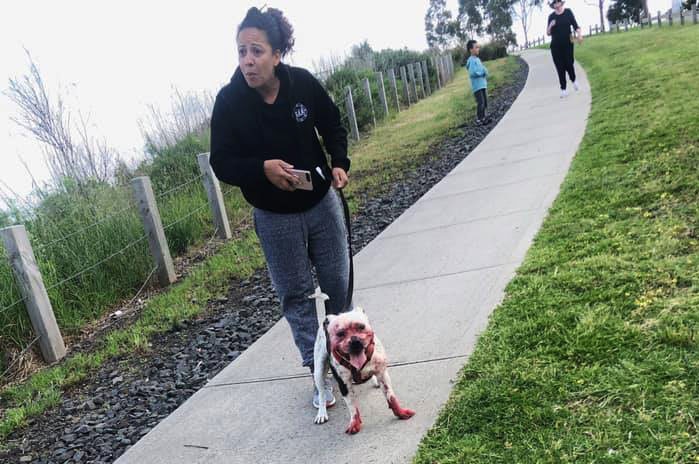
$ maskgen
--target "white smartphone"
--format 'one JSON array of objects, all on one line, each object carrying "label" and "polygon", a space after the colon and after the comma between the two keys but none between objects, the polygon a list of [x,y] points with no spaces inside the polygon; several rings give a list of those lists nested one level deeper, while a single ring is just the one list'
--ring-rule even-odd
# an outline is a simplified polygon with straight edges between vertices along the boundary
[{"label": "white smartphone", "polygon": [[300,181],[300,183],[294,186],[298,189],[312,191],[313,189],[312,179],[310,171],[307,170],[291,169],[289,171],[296,176],[297,176]]}]

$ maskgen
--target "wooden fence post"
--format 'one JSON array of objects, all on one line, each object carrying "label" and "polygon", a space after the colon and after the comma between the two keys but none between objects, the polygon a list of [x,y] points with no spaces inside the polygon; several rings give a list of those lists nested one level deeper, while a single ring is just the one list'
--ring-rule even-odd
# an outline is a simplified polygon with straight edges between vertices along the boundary
[{"label": "wooden fence post", "polygon": [[697,8],[697,4],[696,3],[691,6],[692,14],[692,16],[693,24],[697,24],[698,22]]},{"label": "wooden fence post", "polygon": [[202,153],[197,156],[198,165],[203,176],[203,181],[213,218],[214,225],[216,229],[216,235],[222,239],[230,239],[232,236],[219,181],[215,175],[209,161],[210,157],[210,153]]},{"label": "wooden fence post", "polygon": [[417,83],[414,68],[414,64],[410,62],[407,66],[409,80],[410,80],[412,90],[415,98],[415,102],[419,101],[419,98],[417,88]]},{"label": "wooden fence post", "polygon": [[416,62],[415,64],[417,72],[418,79],[423,97],[423,98],[427,98],[427,94],[425,86],[425,82],[423,76],[421,64],[420,62]]},{"label": "wooden fence post", "polygon": [[351,134],[354,139],[358,141],[360,140],[359,133],[353,101],[351,87],[347,85],[346,90],[346,109],[349,119]]},{"label": "wooden fence post", "polygon": [[629,20],[627,19],[624,20],[624,25],[625,31],[628,31]]},{"label": "wooden fence post", "polygon": [[592,25],[589,25],[589,35],[591,38],[592,34]]},{"label": "wooden fence post", "polygon": [[398,92],[395,74],[395,72],[393,68],[389,69],[389,79],[392,89],[392,93],[395,98],[397,111],[400,112],[400,105]]},{"label": "wooden fence post", "polygon": [[370,83],[368,79],[369,78],[364,78],[363,81],[363,85],[365,93],[369,102],[369,105],[371,109],[372,118],[374,127],[376,127],[376,124],[377,126],[375,113],[373,105],[373,100],[372,96]]},{"label": "wooden fence post", "polygon": [[684,11],[683,7],[680,7],[679,11],[680,19],[680,25],[684,26],[685,22],[684,15]]},{"label": "wooden fence post", "polygon": [[599,33],[599,27],[596,23],[595,25],[595,35],[598,35]]},{"label": "wooden fence post", "polygon": [[435,70],[436,79],[437,85],[437,89],[440,89],[442,86],[441,79],[438,66],[437,63],[437,59],[433,56],[432,55],[431,59],[433,67]]},{"label": "wooden fence post", "polygon": [[446,56],[442,55],[440,57],[440,64],[443,76],[443,81],[446,83],[450,81],[450,78],[447,67]]},{"label": "wooden fence post", "polygon": [[662,14],[660,10],[658,10],[657,15],[657,21],[658,27],[661,27],[662,23],[661,20],[661,16]]},{"label": "wooden fence post", "polygon": [[377,81],[378,85],[377,86],[380,100],[383,110],[384,116],[388,116],[389,113],[387,100],[385,92],[385,89],[383,77],[383,73],[379,71],[376,73]]},{"label": "wooden fence post", "polygon": [[167,243],[158,208],[155,199],[150,179],[146,175],[132,179],[132,186],[136,201],[144,226],[145,231],[148,238],[150,250],[157,267],[157,273],[159,282],[162,287],[166,287],[176,281],[176,276],[170,252]]},{"label": "wooden fence post", "polygon": [[404,95],[406,99],[407,103],[408,108],[409,107],[411,103],[409,87],[407,79],[407,75],[405,66],[401,66],[400,69],[401,78],[403,86]]},{"label": "wooden fence post", "polygon": [[38,338],[40,349],[45,362],[53,363],[63,358],[66,353],[65,345],[59,328],[30,243],[24,225],[17,225],[1,229],[1,231],[8,257],[26,306],[35,334]]},{"label": "wooden fence post", "polygon": [[428,95],[431,95],[432,91],[429,76],[427,64],[426,60],[423,60],[421,63],[423,73],[427,89]]}]

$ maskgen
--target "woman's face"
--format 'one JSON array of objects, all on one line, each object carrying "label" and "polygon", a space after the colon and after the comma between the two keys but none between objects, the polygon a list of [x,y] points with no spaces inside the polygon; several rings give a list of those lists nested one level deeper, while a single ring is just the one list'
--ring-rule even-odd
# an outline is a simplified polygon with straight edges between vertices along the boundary
[{"label": "woman's face", "polygon": [[273,51],[266,34],[263,30],[251,27],[242,29],[238,34],[237,39],[239,66],[249,87],[256,89],[267,85],[274,80],[275,76],[274,72],[275,66],[279,64],[281,58],[281,54],[279,50]]},{"label": "woman's face", "polygon": [[558,12],[562,11],[564,5],[562,1],[555,1],[553,5],[554,9]]}]

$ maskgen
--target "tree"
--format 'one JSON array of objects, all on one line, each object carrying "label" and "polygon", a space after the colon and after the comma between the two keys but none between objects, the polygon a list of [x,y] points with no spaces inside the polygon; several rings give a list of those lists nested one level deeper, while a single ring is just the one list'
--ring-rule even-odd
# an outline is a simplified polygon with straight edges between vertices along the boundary
[{"label": "tree", "polygon": [[513,4],[518,0],[459,0],[459,19],[458,23],[463,29],[459,36],[463,37],[467,35],[476,35],[484,32],[491,36],[493,40],[506,44],[515,43],[517,39],[511,29],[512,23],[512,16]]},{"label": "tree", "polygon": [[518,0],[487,0],[485,3],[485,16],[488,21],[486,28],[486,32],[490,35],[493,40],[505,44],[516,43],[516,37],[511,28],[513,23],[512,16],[513,5]]},{"label": "tree", "polygon": [[356,45],[352,45],[351,52],[349,59],[344,63],[354,69],[374,69],[374,59],[373,61],[374,52],[367,40],[366,40]]},{"label": "tree", "polygon": [[457,24],[459,25],[457,34],[462,41],[464,41],[469,37],[482,34],[483,32],[483,19],[481,2],[478,0],[459,0],[459,13],[457,19]]},{"label": "tree", "polygon": [[598,6],[599,10],[601,31],[605,33],[606,27],[605,29],[604,14],[604,0],[594,0],[590,1],[586,0],[585,3],[592,6]]},{"label": "tree", "polygon": [[11,119],[41,143],[50,175],[56,185],[63,185],[66,179],[72,179],[82,192],[82,187],[93,181],[106,182],[112,178],[113,170],[118,160],[118,156],[114,150],[107,146],[104,140],[97,140],[89,134],[89,121],[79,113],[79,125],[74,125],[71,121],[71,114],[60,95],[52,103],[39,69],[29,52],[25,49],[29,62],[29,73],[19,78],[10,78],[6,94],[19,108],[19,116]]},{"label": "tree", "polygon": [[452,19],[452,13],[446,9],[446,0],[431,0],[425,18],[425,30],[427,43],[430,48],[444,48],[448,45],[450,41],[455,35],[454,22]]},{"label": "tree", "polygon": [[525,44],[529,43],[528,33],[530,28],[532,16],[535,8],[541,8],[542,0],[517,0],[513,6],[513,15],[520,20],[524,35]]},{"label": "tree", "polygon": [[640,21],[641,14],[644,10],[642,0],[615,0],[609,7],[607,11],[607,18],[609,21],[614,23],[626,20],[631,20],[636,22]]}]

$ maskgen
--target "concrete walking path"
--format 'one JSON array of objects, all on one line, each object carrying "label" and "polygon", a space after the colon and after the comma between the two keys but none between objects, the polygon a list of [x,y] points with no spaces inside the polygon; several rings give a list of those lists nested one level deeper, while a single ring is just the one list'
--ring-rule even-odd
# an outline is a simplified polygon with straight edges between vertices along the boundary
[{"label": "concrete walking path", "polygon": [[554,66],[548,51],[533,50],[522,53],[530,68],[525,88],[501,121],[471,154],[355,257],[355,303],[364,307],[393,364],[447,358],[430,362],[392,367],[390,371],[394,387],[402,405],[416,410],[416,416],[406,422],[395,419],[380,392],[366,383],[359,401],[364,429],[353,437],[343,433],[349,418],[338,392],[338,405],[329,410],[330,421],[323,425],[313,425],[316,410],[310,405],[312,386],[311,376],[277,381],[246,383],[252,380],[305,374],[287,324],[283,319],[212,380],[118,459],[117,464],[236,463],[405,463],[411,460],[423,435],[432,426],[480,332],[485,329],[489,315],[502,299],[504,289],[515,273],[557,193],[583,135],[590,106],[590,88],[583,70],[577,68],[580,91],[560,100]]}]

